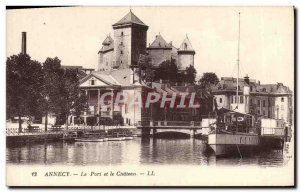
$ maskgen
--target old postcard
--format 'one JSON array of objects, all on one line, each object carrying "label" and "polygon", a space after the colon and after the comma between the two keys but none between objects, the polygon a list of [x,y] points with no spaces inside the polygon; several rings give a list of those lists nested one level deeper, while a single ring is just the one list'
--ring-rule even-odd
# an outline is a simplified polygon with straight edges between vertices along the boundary
[{"label": "old postcard", "polygon": [[62,7],[6,9],[6,18],[6,174],[8,186],[213,186],[294,186],[295,141],[294,112],[294,7],[139,7],[129,6],[125,7]]}]

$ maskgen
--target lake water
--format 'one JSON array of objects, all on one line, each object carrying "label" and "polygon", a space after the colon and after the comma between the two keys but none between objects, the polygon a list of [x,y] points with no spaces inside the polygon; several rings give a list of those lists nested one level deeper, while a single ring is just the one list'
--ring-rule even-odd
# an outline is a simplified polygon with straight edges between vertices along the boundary
[{"label": "lake water", "polygon": [[281,166],[287,163],[288,160],[284,158],[282,151],[275,151],[263,152],[241,158],[237,157],[216,158],[212,153],[208,151],[205,143],[198,139],[165,139],[143,138],[138,137],[133,140],[125,141],[93,142],[81,142],[65,143],[61,142],[49,143],[34,143],[15,146],[6,146],[6,157],[7,163],[12,164],[68,165],[126,165],[130,164],[135,165],[153,165],[157,164],[162,165],[176,164],[193,165],[249,165],[272,166]]}]

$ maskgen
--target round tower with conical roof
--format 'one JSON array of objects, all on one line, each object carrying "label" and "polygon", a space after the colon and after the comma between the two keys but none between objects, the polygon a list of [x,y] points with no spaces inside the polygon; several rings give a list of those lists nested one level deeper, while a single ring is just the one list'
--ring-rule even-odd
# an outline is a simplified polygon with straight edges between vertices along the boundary
[{"label": "round tower with conical roof", "polygon": [[114,64],[114,41],[109,34],[103,42],[102,41],[102,46],[98,53],[98,63],[96,69],[96,71],[104,71],[111,70],[111,66],[113,62]]},{"label": "round tower with conical roof", "polygon": [[178,51],[178,69],[180,70],[184,70],[191,65],[194,66],[194,60],[195,50],[193,48],[187,35],[186,36],[186,37],[182,43]]}]

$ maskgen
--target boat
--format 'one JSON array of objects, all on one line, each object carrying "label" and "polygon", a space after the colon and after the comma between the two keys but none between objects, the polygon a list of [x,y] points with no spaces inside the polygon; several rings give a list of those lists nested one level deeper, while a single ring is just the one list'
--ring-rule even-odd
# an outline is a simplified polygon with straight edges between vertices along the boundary
[{"label": "boat", "polygon": [[65,132],[63,135],[62,141],[63,140],[65,142],[74,142],[77,137],[77,132]]},{"label": "boat", "polygon": [[233,111],[228,111],[218,117],[215,127],[211,129],[211,131],[208,135],[208,141],[207,143],[214,152],[216,156],[224,156],[232,154],[237,154],[242,157],[242,153],[249,153],[257,151],[259,148],[260,141],[260,137],[258,131],[257,121],[255,120],[255,116],[249,114],[245,114]]},{"label": "boat", "polygon": [[128,140],[132,140],[133,138],[129,132],[123,131],[116,131],[118,132],[113,132],[112,134],[108,136],[108,141],[121,141]]},{"label": "boat", "polygon": [[86,138],[79,138],[75,139],[75,142],[101,142],[105,141],[101,138],[97,138],[90,137]]},{"label": "boat", "polygon": [[104,138],[102,138],[104,142],[108,141],[108,138],[106,137]]},{"label": "boat", "polygon": [[110,137],[109,136],[108,141],[124,141],[125,139],[125,137]]},{"label": "boat", "polygon": [[125,136],[125,140],[133,140],[133,137],[131,136]]},{"label": "boat", "polygon": [[[215,124],[209,132],[207,140],[208,139],[207,143],[214,152],[216,156],[222,156],[232,154],[239,154],[241,158],[244,152],[248,152],[247,153],[256,151],[259,147],[260,140],[258,132],[259,123],[256,116],[249,114],[249,110],[244,103],[249,103],[249,85],[245,85],[243,89],[243,95],[239,94],[239,54],[240,32],[240,12],[239,14],[239,25],[238,48],[237,70],[236,91],[236,95],[234,101],[231,105],[232,110],[222,111],[217,114],[217,118]],[[240,99],[243,102],[239,102]]]}]

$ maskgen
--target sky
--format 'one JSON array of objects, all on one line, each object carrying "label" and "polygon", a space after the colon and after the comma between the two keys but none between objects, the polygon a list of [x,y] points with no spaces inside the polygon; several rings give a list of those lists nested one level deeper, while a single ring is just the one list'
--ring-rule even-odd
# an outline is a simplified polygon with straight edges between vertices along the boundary
[{"label": "sky", "polygon": [[240,77],[247,75],[252,79],[260,80],[261,83],[273,83],[282,82],[293,90],[294,82],[294,15],[292,7],[132,7],[127,7],[80,7],[13,10],[6,10],[6,57],[20,53],[21,49],[21,31],[27,31],[27,52],[32,58],[41,62],[45,61],[47,57],[57,57],[62,60],[62,65],[77,65],[89,68],[94,68],[98,61],[98,52],[105,37],[109,34],[113,37],[112,25],[118,21],[128,13],[131,8],[134,14],[142,20],[149,27],[147,35],[147,45],[153,41],[159,32],[167,42],[172,41],[174,46],[179,47],[187,34],[196,53],[194,66],[199,77],[205,72],[215,72],[218,77],[237,77],[238,23],[238,13],[241,12],[240,23]]}]

